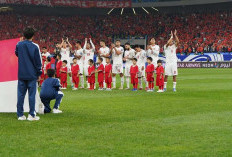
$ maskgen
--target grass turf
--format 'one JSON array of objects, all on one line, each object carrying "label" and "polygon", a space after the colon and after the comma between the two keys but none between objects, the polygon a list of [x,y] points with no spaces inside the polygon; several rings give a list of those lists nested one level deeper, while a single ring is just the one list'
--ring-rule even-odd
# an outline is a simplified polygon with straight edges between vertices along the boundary
[{"label": "grass turf", "polygon": [[37,122],[17,121],[15,113],[0,113],[0,156],[62,156],[159,156],[211,156],[232,156],[232,98],[231,94],[232,84],[232,69],[179,69],[179,73],[177,87],[177,93],[172,93],[172,79],[169,78],[167,93],[147,93],[143,91],[134,92],[126,90],[115,90],[111,92],[103,91],[94,91],[82,90],[74,91],[68,90],[64,91],[65,95],[61,107],[64,113],[57,115],[51,114],[41,115],[41,120]]}]

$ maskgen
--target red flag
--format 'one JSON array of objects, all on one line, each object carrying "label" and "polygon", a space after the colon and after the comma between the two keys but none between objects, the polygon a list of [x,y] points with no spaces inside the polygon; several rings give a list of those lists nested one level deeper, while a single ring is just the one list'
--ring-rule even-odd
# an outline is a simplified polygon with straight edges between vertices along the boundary
[{"label": "red flag", "polygon": [[18,37],[17,39],[13,39],[0,41],[0,82],[14,81],[18,79],[18,60],[15,54],[15,49],[17,44],[20,40]]}]

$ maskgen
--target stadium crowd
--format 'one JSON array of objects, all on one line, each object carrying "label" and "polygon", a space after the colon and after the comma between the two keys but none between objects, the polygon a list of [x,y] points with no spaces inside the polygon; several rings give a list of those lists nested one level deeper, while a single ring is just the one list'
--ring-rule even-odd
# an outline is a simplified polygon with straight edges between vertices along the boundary
[{"label": "stadium crowd", "polygon": [[180,42],[179,48],[177,49],[177,53],[186,54],[192,53],[215,52],[231,52],[232,44],[232,11],[223,11],[225,12],[206,13],[176,14],[156,14],[131,16],[127,15],[121,16],[116,15],[100,16],[49,16],[21,15],[13,13],[0,13],[0,40],[20,37],[24,27],[29,24],[35,27],[38,31],[35,40],[41,47],[45,46],[49,48],[49,52],[53,52],[55,48],[55,44],[61,41],[61,37],[68,37],[70,41],[75,42],[76,40],[80,40],[84,41],[84,38],[88,38],[91,37],[98,50],[100,39],[104,39],[109,46],[114,37],[126,38],[147,38],[148,40],[152,37],[155,37],[161,48],[161,54],[163,51],[162,47],[164,46],[167,37],[173,29],[180,30],[179,34]]}]

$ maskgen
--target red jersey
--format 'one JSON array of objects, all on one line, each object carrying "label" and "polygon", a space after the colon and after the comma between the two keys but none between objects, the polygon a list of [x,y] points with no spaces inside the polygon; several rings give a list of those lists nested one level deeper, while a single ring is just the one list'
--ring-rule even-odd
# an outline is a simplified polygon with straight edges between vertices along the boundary
[{"label": "red jersey", "polygon": [[139,69],[137,65],[134,66],[133,64],[130,68],[130,74],[137,74],[139,71]]},{"label": "red jersey", "polygon": [[48,64],[47,62],[46,69],[46,70],[51,69],[51,62],[49,62]]},{"label": "red jersey", "polygon": [[112,65],[110,64],[106,64],[105,67],[105,73],[111,73],[112,69]]},{"label": "red jersey", "polygon": [[157,75],[159,75],[160,76],[163,72],[164,74],[164,69],[162,65],[161,66],[157,66],[156,71]]},{"label": "red jersey", "polygon": [[74,65],[74,63],[71,67],[72,75],[77,75],[79,71],[79,65],[78,64]]},{"label": "red jersey", "polygon": [[89,76],[93,76],[95,74],[92,72],[95,72],[95,69],[94,64],[93,66],[89,66],[88,68],[88,72]]},{"label": "red jersey", "polygon": [[154,65],[152,64],[148,65],[147,65],[146,69],[146,73],[153,73],[155,69]]},{"label": "red jersey", "polygon": [[98,71],[101,71],[99,72],[98,73],[98,82],[103,82],[104,80],[104,65],[102,64],[100,64],[98,68]]},{"label": "red jersey", "polygon": [[61,60],[57,62],[56,67],[56,76],[59,77],[60,77],[60,70],[62,66],[62,61]]}]

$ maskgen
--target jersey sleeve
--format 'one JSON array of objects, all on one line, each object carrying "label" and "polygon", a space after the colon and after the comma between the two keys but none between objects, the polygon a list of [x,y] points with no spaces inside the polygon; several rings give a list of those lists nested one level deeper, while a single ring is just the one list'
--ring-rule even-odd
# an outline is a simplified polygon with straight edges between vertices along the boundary
[{"label": "jersey sleeve", "polygon": [[35,49],[35,53],[34,57],[36,70],[37,72],[37,76],[40,76],[42,73],[42,62],[41,55],[38,45]]}]

